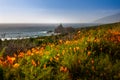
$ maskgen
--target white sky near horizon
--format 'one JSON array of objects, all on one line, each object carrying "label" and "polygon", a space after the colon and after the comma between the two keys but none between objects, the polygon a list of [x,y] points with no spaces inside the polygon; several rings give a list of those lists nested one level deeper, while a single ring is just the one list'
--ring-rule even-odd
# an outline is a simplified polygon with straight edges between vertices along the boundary
[{"label": "white sky near horizon", "polygon": [[[117,13],[120,11],[120,9],[100,9],[96,10],[98,9],[92,10],[90,9],[86,10],[88,9],[83,10],[85,9],[61,9],[61,8],[56,9],[50,8],[50,10],[48,5],[47,9],[44,5],[37,7],[32,7],[34,6],[30,4],[34,1],[30,0],[31,1],[32,1],[29,5],[29,2],[28,3],[24,3],[24,0],[20,0],[22,1],[14,0],[0,0],[0,23],[88,23],[93,22],[93,21],[103,17]],[[42,1],[44,0],[41,0],[41,5],[42,3]],[[28,0],[25,0],[25,1],[29,1]],[[39,2],[40,4],[40,1]]]}]

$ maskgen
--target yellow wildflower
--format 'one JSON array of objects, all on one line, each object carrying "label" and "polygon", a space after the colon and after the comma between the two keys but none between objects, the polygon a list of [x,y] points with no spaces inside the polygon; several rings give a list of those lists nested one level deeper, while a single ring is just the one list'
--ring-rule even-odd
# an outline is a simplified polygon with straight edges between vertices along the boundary
[{"label": "yellow wildflower", "polygon": [[65,44],[70,44],[70,41],[66,41]]},{"label": "yellow wildflower", "polygon": [[79,35],[81,31],[78,31],[78,33]]},{"label": "yellow wildflower", "polygon": [[19,66],[18,62],[17,64],[16,62],[13,66],[14,68],[18,68]]},{"label": "yellow wildflower", "polygon": [[60,55],[61,54],[57,54],[58,58]]},{"label": "yellow wildflower", "polygon": [[77,47],[75,48],[78,50],[81,48]]},{"label": "yellow wildflower", "polygon": [[61,43],[64,41],[60,40],[58,41]]},{"label": "yellow wildflower", "polygon": [[63,50],[62,53],[63,56],[65,54],[65,50]]},{"label": "yellow wildflower", "polygon": [[50,58],[51,63],[53,59],[54,58]]}]

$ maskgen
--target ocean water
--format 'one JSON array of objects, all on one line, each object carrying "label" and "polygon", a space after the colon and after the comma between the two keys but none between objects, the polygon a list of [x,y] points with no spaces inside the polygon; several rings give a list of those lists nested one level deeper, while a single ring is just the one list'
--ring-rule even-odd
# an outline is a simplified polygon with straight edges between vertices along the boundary
[{"label": "ocean water", "polygon": [[[10,26],[5,27],[7,26],[1,27],[0,25],[0,39],[4,40],[7,39],[7,40],[14,39],[19,39],[28,38],[32,37],[32,38],[36,37],[45,36],[49,36],[53,34],[55,28],[54,24],[53,26],[24,26],[20,27],[16,26],[17,27],[13,26],[15,27],[8,27]],[[48,31],[53,31],[50,33],[48,33]]]},{"label": "ocean water", "polygon": [[[60,24],[0,24],[0,39],[4,40],[7,39],[7,40],[14,39],[19,39],[28,38],[32,37],[32,38],[36,37],[45,36],[49,36],[53,34],[54,34],[54,29]],[[78,27],[91,26],[96,24],[63,24],[64,27],[69,27],[70,26],[76,28]],[[50,33],[48,33],[48,31],[53,31]]]}]

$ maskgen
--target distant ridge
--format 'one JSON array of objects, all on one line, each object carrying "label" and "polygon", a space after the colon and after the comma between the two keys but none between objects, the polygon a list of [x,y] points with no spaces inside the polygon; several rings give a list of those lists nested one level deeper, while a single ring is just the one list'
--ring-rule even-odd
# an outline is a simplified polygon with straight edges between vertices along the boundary
[{"label": "distant ridge", "polygon": [[111,23],[120,22],[120,13],[118,13],[116,14],[104,17],[93,22],[98,23]]}]

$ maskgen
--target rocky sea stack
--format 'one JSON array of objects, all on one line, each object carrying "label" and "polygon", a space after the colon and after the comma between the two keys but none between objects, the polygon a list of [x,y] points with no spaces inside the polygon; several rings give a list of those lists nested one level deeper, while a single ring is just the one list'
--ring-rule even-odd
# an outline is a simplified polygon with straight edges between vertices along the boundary
[{"label": "rocky sea stack", "polygon": [[54,32],[57,33],[70,33],[75,31],[75,29],[71,27],[63,27],[63,25],[61,23],[57,28],[56,27]]}]

